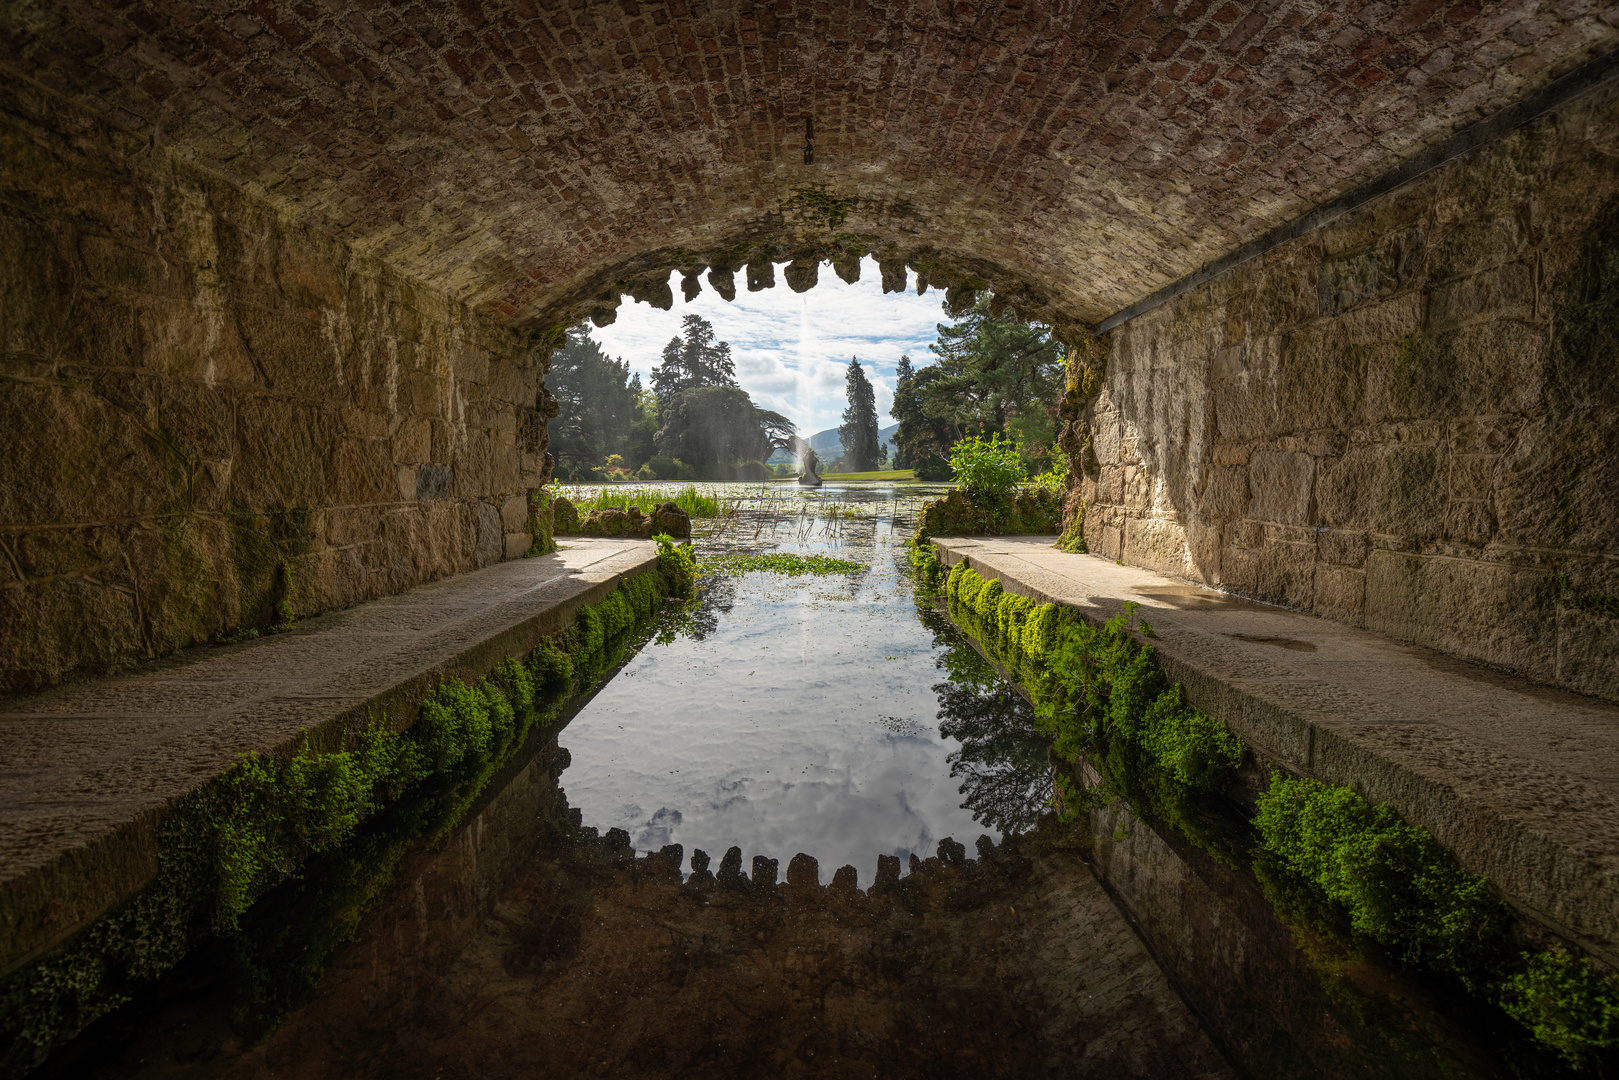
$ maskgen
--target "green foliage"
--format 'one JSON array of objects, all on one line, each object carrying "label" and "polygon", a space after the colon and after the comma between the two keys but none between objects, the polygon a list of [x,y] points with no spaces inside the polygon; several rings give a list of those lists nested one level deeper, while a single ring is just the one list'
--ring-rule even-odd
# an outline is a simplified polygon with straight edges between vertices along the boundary
[{"label": "green foliage", "polygon": [[[0,989],[0,1072],[10,1075],[32,1069],[53,1047],[125,1002],[180,961],[203,933],[239,940],[243,917],[258,898],[315,858],[355,841],[368,820],[420,792],[437,836],[452,828],[495,772],[539,720],[536,706],[542,689],[570,686],[583,653],[577,644],[571,657],[551,639],[543,639],[525,660],[508,658],[472,685],[450,678],[422,695],[413,724],[398,732],[382,716],[342,736],[339,746],[321,749],[308,741],[286,759],[262,752],[246,755],[224,775],[184,796],[165,819],[158,836],[158,873],[146,890],[96,922],[60,951],[10,976]],[[651,612],[669,592],[667,553],[691,581],[695,576],[689,549],[668,544],[655,572],[628,579],[598,605],[583,610],[568,638],[582,645],[599,644]],[[313,955],[303,943],[291,951],[296,963],[316,970],[357,925],[358,910],[330,913],[338,923]],[[373,877],[355,884],[354,903],[378,894],[403,848],[385,842]]]},{"label": "green foliage", "polygon": [[914,474],[916,479],[929,482],[945,482],[953,479],[955,475],[948,460],[936,453],[928,452],[921,457],[915,465]]},{"label": "green foliage", "polygon": [[968,313],[938,328],[937,341],[930,347],[938,362],[910,372],[908,362],[898,374],[892,413],[900,423],[895,449],[905,463],[913,466],[931,453],[945,456],[954,441],[974,432],[1010,433],[1024,445],[1031,462],[1052,458],[1056,419],[1053,406],[1062,396],[1064,374],[1061,347],[1048,328],[996,312],[988,298],[981,298]]},{"label": "green foliage", "polygon": [[1505,931],[1506,913],[1483,879],[1467,874],[1426,831],[1407,824],[1387,805],[1373,805],[1348,788],[1273,774],[1270,787],[1258,800],[1255,823],[1265,847],[1347,909],[1354,929],[1396,952],[1405,962],[1449,971],[1465,977],[1477,976],[1488,958],[1480,955]]},{"label": "green foliage", "polygon": [[688,598],[694,594],[698,568],[694,551],[690,545],[679,545],[670,537],[661,535],[654,537],[659,546],[658,568],[664,583],[665,595],[674,598]]},{"label": "green foliage", "polygon": [[942,499],[928,502],[923,506],[919,526],[911,542],[920,544],[935,536],[1044,535],[1056,533],[1061,527],[1062,502],[1058,493],[1045,489],[1025,489],[999,497],[978,497],[957,486]]},{"label": "green foliage", "polygon": [[1536,1040],[1552,1048],[1576,1067],[1593,1055],[1619,1047],[1619,977],[1596,970],[1588,958],[1574,956],[1560,947],[1529,956],[1524,969],[1506,981],[1502,996],[1503,1008],[1532,1032]]},{"label": "green foliage", "polygon": [[882,448],[875,406],[874,389],[857,359],[851,359],[846,375],[847,407],[842,415],[842,423],[838,430],[843,451],[840,472],[858,473],[875,470],[879,464]]},{"label": "green foliage", "polygon": [[553,351],[545,385],[557,399],[558,414],[548,422],[549,446],[561,473],[586,476],[611,455],[625,455],[632,461],[643,461],[649,449],[635,445],[638,427],[644,427],[643,391],[639,374],[632,374],[626,361],[606,357],[587,326],[569,328],[564,345]]},{"label": "green foliage", "polygon": [[[723,508],[719,498],[713,492],[702,492],[692,483],[679,488],[605,486],[591,491],[580,488],[573,488],[566,497],[578,517],[595,510],[640,508],[644,514],[665,503],[673,502],[692,518],[711,518],[720,516]],[[559,520],[558,532],[564,531]]]},{"label": "green foliage", "polygon": [[865,566],[861,563],[819,554],[805,555],[793,553],[771,552],[767,553],[733,553],[710,557],[705,563],[706,570],[711,573],[738,574],[759,571],[793,576],[808,575],[854,574],[864,570]]},{"label": "green foliage", "polygon": [[698,386],[678,391],[660,402],[661,425],[656,441],[657,455],[682,461],[700,470],[716,466],[732,466],[740,462],[759,461],[769,456],[774,449],[762,421],[762,414],[745,391],[735,386]]},{"label": "green foliage", "polygon": [[1021,454],[1021,445],[996,433],[986,438],[973,436],[959,440],[951,448],[951,465],[958,482],[974,498],[1001,499],[1012,493],[1025,478],[1026,473]]},{"label": "green foliage", "polygon": [[931,591],[939,589],[947,580],[948,570],[938,557],[936,548],[930,542],[924,541],[910,545],[910,562],[918,583],[924,590]]}]

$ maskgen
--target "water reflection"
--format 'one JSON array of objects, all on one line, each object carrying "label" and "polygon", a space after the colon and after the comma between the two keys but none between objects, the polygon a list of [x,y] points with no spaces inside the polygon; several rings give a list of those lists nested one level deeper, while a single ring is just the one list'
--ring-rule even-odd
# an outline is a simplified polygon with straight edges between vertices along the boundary
[{"label": "water reflection", "polygon": [[1040,815],[1048,809],[1053,789],[1053,775],[1048,752],[1049,740],[1036,727],[1034,709],[941,613],[925,609],[923,623],[936,628],[936,641],[945,648],[937,662],[949,678],[933,687],[939,701],[939,731],[961,745],[949,756],[952,777],[962,779],[963,806],[979,821],[1003,833],[1019,833],[1034,827]]},{"label": "water reflection", "polygon": [[[879,855],[928,857],[946,835],[968,842],[985,830],[996,836],[1031,826],[1050,791],[1044,741],[1034,732],[1032,712],[949,621],[915,596],[901,542],[908,535],[921,495],[880,489],[760,502],[722,522],[702,523],[696,539],[700,555],[739,550],[831,553],[863,564],[860,574],[819,577],[750,573],[709,580],[696,610],[669,617],[654,639],[561,735],[574,761],[562,781],[588,826],[624,829],[641,852],[676,843],[717,853],[731,847],[784,860],[806,851],[828,870],[852,863],[863,887],[871,883]],[[804,526],[806,502],[821,525]]]}]

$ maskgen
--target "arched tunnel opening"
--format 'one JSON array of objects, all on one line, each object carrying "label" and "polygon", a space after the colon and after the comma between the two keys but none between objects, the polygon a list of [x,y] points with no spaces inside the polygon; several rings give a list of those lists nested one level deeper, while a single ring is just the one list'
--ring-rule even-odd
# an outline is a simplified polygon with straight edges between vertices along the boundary
[{"label": "arched tunnel opening", "polygon": [[[0,11],[0,1066],[14,1076],[509,1075],[1608,1075],[1619,1069],[1619,506],[1617,15],[1589,4],[1419,0],[1407,4],[1146,0],[307,3],[22,2]],[[873,370],[909,469],[849,480],[801,418],[732,371],[648,389],[639,477],[558,460],[560,427],[591,393],[556,379],[565,350],[652,311],[832,288],[934,298],[940,327],[997,326],[1050,350],[1039,393],[1014,408],[1050,429],[1039,469],[990,438],[1014,430],[1007,410],[906,429],[900,394],[924,418],[914,368]],[[748,448],[680,452],[668,430],[680,392],[735,390]]]}]

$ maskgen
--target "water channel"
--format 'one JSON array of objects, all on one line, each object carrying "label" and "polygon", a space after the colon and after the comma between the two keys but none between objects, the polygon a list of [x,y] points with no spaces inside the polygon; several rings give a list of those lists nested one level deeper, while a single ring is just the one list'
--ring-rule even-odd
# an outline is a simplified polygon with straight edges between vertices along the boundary
[{"label": "water channel", "polygon": [[409,841],[358,843],[351,855],[318,863],[255,907],[241,941],[216,943],[54,1057],[37,1075],[64,1077],[947,1076],[1553,1076],[1556,1064],[1499,1052],[1513,1038],[1376,958],[1361,955],[1262,888],[1249,870],[1116,803],[1064,827],[1049,813],[1053,768],[1031,706],[931,593],[917,590],[904,546],[930,488],[850,485],[807,491],[781,485],[724,488],[727,513],[693,523],[699,559],[716,566],[749,554],[828,555],[857,565],[827,574],[725,569],[705,577],[698,603],[670,607],[617,642],[606,667],[548,706],[551,721],[475,793],[448,830],[432,827],[433,810],[401,809]]}]

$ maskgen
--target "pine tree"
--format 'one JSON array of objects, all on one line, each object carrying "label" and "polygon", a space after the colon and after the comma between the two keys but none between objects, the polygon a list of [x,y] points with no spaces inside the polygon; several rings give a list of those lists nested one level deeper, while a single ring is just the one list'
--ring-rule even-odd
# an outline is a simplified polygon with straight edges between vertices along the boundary
[{"label": "pine tree", "polygon": [[843,421],[838,433],[844,449],[844,472],[861,472],[873,470],[878,466],[880,442],[875,405],[875,392],[857,358],[852,358],[846,373],[846,381],[848,406],[842,415]]},{"label": "pine tree", "polygon": [[675,394],[687,389],[712,386],[737,387],[729,343],[715,341],[715,333],[711,324],[700,316],[689,314],[683,317],[681,334],[671,339],[662,352],[662,364],[652,371],[652,384],[660,402],[666,403]]}]

